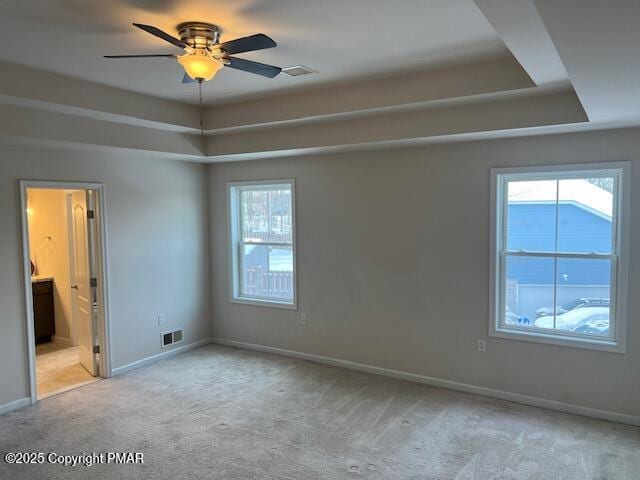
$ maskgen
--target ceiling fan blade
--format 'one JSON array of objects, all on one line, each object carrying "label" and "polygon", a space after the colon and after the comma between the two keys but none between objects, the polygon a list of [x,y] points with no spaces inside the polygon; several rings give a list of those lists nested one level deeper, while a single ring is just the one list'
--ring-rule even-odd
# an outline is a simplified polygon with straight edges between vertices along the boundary
[{"label": "ceiling fan blade", "polygon": [[186,43],[181,40],[174,37],[161,30],[156,27],[137,23],[133,23],[133,25],[147,32],[168,42],[178,47],[183,48],[189,47]]},{"label": "ceiling fan blade", "polygon": [[182,81],[183,84],[189,83],[193,83],[198,82],[192,78],[187,74],[185,73],[183,78]]},{"label": "ceiling fan blade", "polygon": [[277,45],[275,41],[266,35],[261,33],[225,42],[218,45],[226,54],[235,54],[252,51],[276,47]]},{"label": "ceiling fan blade", "polygon": [[281,68],[253,61],[231,57],[224,57],[224,60],[228,61],[225,66],[236,69],[255,74],[270,78],[277,76],[282,70]]},{"label": "ceiling fan blade", "polygon": [[103,58],[109,58],[113,59],[124,58],[176,58],[176,55],[172,54],[134,54],[132,55],[104,55]]}]

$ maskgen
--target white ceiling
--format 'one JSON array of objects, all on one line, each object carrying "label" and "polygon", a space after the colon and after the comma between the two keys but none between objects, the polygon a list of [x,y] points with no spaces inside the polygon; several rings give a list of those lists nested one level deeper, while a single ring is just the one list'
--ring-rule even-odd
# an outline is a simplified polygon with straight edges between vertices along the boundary
[{"label": "white ceiling", "polygon": [[600,0],[534,0],[537,7],[571,79],[572,84],[591,121],[596,122],[632,122],[636,124],[640,119],[640,56],[638,52],[640,41],[640,2],[636,0],[617,0],[613,2],[604,2]]},{"label": "white ceiling", "polygon": [[176,36],[175,26],[182,21],[195,20],[217,23],[223,30],[223,41],[259,32],[268,34],[280,44],[277,48],[241,56],[280,66],[303,64],[317,70],[319,74],[297,78],[281,75],[272,80],[226,68],[203,87],[204,102],[211,104],[247,96],[256,96],[279,90],[376,74],[390,74],[396,69],[411,69],[508,53],[506,47],[472,0],[403,0],[399,2],[384,0],[226,0],[27,0],[4,2],[0,6],[0,23],[5,41],[0,45],[0,60],[34,67],[151,95],[189,102],[197,102],[197,89],[194,84],[182,85],[181,80],[183,72],[176,62],[168,59],[108,60],[101,58],[105,54],[159,53],[179,53],[178,49],[132,26],[130,22],[152,24]]},{"label": "white ceiling", "polygon": [[538,86],[570,85],[568,74],[562,62],[539,14],[533,0],[474,0],[476,4],[529,75]]}]

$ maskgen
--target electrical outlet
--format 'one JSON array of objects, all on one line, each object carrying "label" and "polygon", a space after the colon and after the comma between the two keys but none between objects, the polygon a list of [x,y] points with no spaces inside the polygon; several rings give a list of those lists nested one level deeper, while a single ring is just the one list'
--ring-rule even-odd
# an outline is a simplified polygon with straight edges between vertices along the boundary
[{"label": "electrical outlet", "polygon": [[164,314],[160,314],[158,315],[157,316],[157,324],[158,326],[162,326],[165,325],[166,321],[166,318]]},{"label": "electrical outlet", "polygon": [[486,350],[486,341],[481,339],[480,338],[477,342],[477,347],[479,352],[485,352]]},{"label": "electrical outlet", "polygon": [[302,325],[306,325],[307,323],[307,315],[303,313],[300,317],[300,324]]}]

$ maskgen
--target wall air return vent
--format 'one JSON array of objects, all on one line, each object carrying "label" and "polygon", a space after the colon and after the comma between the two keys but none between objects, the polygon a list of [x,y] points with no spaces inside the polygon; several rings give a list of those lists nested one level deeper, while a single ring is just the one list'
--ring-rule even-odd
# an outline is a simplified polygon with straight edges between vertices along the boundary
[{"label": "wall air return vent", "polygon": [[287,74],[291,76],[300,76],[314,73],[318,73],[318,72],[308,67],[300,65],[293,66],[282,68],[282,72]]},{"label": "wall air return vent", "polygon": [[170,332],[165,332],[161,333],[161,345],[163,349],[169,346],[183,341],[183,329],[178,329]]},{"label": "wall air return vent", "polygon": [[178,343],[182,341],[183,339],[183,331],[181,330],[177,330],[173,332],[173,343]]}]

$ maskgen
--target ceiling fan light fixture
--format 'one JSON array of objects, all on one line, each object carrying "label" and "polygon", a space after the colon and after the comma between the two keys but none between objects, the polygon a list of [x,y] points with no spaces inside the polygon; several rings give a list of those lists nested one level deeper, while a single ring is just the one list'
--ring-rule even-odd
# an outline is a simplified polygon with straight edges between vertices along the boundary
[{"label": "ceiling fan light fixture", "polygon": [[268,78],[274,78],[282,72],[282,68],[233,56],[239,54],[272,48],[277,46],[275,41],[263,33],[259,33],[236,39],[222,42],[220,40],[221,29],[213,24],[201,22],[186,22],[177,26],[180,39],[154,26],[137,23],[133,23],[134,26],[164,41],[182,49],[184,55],[163,54],[104,55],[105,58],[167,58],[176,59],[186,72],[182,78],[182,83],[191,83],[193,79],[200,84],[204,81],[211,80],[224,65],[235,70],[246,72]]},{"label": "ceiling fan light fixture", "polygon": [[190,77],[195,80],[207,81],[212,79],[218,71],[223,67],[223,63],[209,55],[206,51],[199,50],[192,54],[185,54],[177,57],[177,60],[184,69],[187,74]]}]

